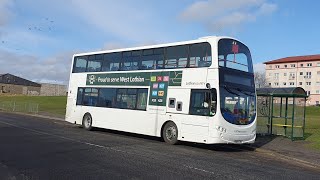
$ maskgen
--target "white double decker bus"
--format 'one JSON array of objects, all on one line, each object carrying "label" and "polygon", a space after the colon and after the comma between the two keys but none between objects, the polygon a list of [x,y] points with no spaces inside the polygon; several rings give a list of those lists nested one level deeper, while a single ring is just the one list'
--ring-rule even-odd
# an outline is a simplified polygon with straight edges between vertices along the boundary
[{"label": "white double decker bus", "polygon": [[66,114],[66,121],[83,126],[87,130],[96,127],[160,137],[167,143],[175,144],[179,141],[185,141],[210,144],[221,143],[254,143],[256,135],[256,99],[252,61],[249,49],[241,42],[229,37],[221,37],[211,36],[189,41],[122,49],[86,53],[74,54],[70,78]]}]

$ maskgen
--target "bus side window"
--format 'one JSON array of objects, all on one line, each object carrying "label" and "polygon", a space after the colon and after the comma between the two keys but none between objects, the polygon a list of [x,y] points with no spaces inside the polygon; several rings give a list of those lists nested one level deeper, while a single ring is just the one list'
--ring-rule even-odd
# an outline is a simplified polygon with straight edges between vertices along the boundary
[{"label": "bus side window", "polygon": [[110,53],[108,54],[104,54],[104,58],[103,62],[102,71],[118,71],[120,69],[121,59],[121,53]]},{"label": "bus side window", "polygon": [[147,105],[148,89],[138,89],[137,104],[137,109],[142,110],[146,110]]},{"label": "bus side window", "polygon": [[77,98],[76,103],[76,105],[82,105],[83,103],[83,88],[78,88]]},{"label": "bus side window", "polygon": [[146,49],[148,50],[143,50],[142,61],[141,60],[141,65],[139,69],[143,70],[154,69],[155,69],[155,64],[156,64],[155,60],[154,51],[153,49]]},{"label": "bus side window", "polygon": [[154,55],[156,63],[155,68],[156,69],[163,69],[164,67],[164,61],[165,63],[164,58],[164,48],[157,48],[159,49],[154,49]]},{"label": "bus side window", "polygon": [[111,71],[112,54],[104,54],[102,66],[102,71]]},{"label": "bus side window", "polygon": [[85,88],[84,92],[83,101],[83,105],[88,106],[95,106],[97,105],[98,97],[98,89],[94,88]]},{"label": "bus side window", "polygon": [[123,71],[138,70],[141,63],[141,51],[139,50],[137,51],[133,51],[123,52],[122,60],[123,62],[123,66],[121,66],[121,70]]},{"label": "bus side window", "polygon": [[190,63],[189,67],[209,67],[211,64],[211,48],[209,44],[207,43],[201,43],[197,44],[192,44],[190,47]]},{"label": "bus side window", "polygon": [[129,70],[138,70],[139,68],[140,65],[141,67],[141,56],[142,50],[138,50],[136,51],[132,51],[131,62]]},{"label": "bus side window", "polygon": [[107,108],[115,107],[115,104],[116,100],[115,102],[116,92],[116,88],[101,88],[99,91],[99,95],[98,102],[97,106],[100,107],[109,107]]},{"label": "bus side window", "polygon": [[189,114],[194,115],[202,115],[206,116],[210,115],[210,108],[211,98],[210,100],[211,95],[209,90],[191,90],[191,96],[190,103]]},{"label": "bus side window", "polygon": [[79,57],[75,57],[74,64],[73,73],[85,72],[86,71],[87,63],[87,56],[83,56]]},{"label": "bus side window", "polygon": [[184,46],[180,46],[168,47],[166,51],[166,56],[165,67],[166,69],[179,68],[186,68],[188,63],[188,45],[182,45]]},{"label": "bus side window", "polygon": [[127,90],[126,99],[127,109],[136,109],[136,106],[137,102],[136,104],[137,96],[137,89],[133,88],[131,88]]},{"label": "bus side window", "polygon": [[101,71],[101,67],[102,55],[92,55],[90,56],[89,57],[88,66],[86,71],[89,72],[97,72]]}]

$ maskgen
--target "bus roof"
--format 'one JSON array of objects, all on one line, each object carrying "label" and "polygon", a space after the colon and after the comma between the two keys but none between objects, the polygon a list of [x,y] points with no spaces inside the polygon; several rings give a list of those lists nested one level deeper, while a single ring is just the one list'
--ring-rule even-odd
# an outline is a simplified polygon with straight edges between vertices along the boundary
[{"label": "bus roof", "polygon": [[231,37],[225,36],[205,36],[207,37],[202,37],[198,39],[194,40],[185,41],[181,41],[177,42],[160,44],[153,45],[141,46],[126,48],[115,49],[107,50],[95,51],[83,53],[74,54],[74,56],[81,56],[99,54],[108,53],[119,52],[136,50],[147,49],[158,48],[162,47],[175,46],[187,44],[200,43],[202,42],[217,41],[224,38],[233,39],[238,40],[236,39]]}]

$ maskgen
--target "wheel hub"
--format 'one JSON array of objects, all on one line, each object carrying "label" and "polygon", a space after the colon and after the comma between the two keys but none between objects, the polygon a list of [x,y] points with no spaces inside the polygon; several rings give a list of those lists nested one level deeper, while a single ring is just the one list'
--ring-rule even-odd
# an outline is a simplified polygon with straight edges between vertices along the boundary
[{"label": "wheel hub", "polygon": [[176,131],[175,127],[171,126],[172,127],[167,128],[166,132],[166,136],[168,140],[171,140],[175,138],[176,136]]},{"label": "wheel hub", "polygon": [[90,117],[86,117],[85,119],[85,123],[84,123],[86,127],[86,128],[90,127],[91,123],[91,118]]}]

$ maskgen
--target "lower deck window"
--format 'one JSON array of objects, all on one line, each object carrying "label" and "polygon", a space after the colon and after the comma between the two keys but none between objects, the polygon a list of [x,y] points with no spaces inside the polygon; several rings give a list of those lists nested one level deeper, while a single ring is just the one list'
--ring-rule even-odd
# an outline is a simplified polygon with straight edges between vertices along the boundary
[{"label": "lower deck window", "polygon": [[92,106],[99,107],[118,108],[123,109],[146,110],[148,93],[148,89],[146,88],[136,89],[138,88],[78,88],[77,101],[77,105]]},{"label": "lower deck window", "polygon": [[86,88],[84,91],[83,101],[83,105],[91,106],[95,106],[97,105],[98,95],[98,89],[96,88]]}]

